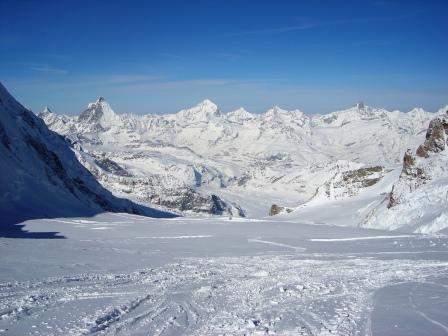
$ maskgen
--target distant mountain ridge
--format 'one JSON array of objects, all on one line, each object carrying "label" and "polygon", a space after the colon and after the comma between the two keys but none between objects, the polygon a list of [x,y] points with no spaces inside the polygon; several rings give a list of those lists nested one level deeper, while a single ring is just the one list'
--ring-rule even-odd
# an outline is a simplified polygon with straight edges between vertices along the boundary
[{"label": "distant mountain ridge", "polygon": [[[142,115],[116,114],[104,98],[100,98],[78,116],[64,116],[45,111],[40,115],[51,129],[71,139],[78,147],[77,155],[80,160],[106,188],[119,195],[180,212],[203,212],[213,214],[216,207],[212,199],[226,205],[218,213],[235,215],[267,213],[272,203],[292,206],[307,200],[337,171],[342,174],[349,167],[377,166],[390,168],[399,164],[404,151],[421,143],[430,120],[440,112],[433,113],[417,108],[406,113],[371,107],[361,104],[324,115],[308,115],[299,110],[288,111],[276,106],[261,114],[253,114],[242,108],[224,113],[211,100],[204,100],[197,105],[172,114],[158,115]],[[121,175],[99,163],[98,157],[108,158],[110,166],[120,167]],[[343,166],[334,166],[337,161],[347,161]]]}]

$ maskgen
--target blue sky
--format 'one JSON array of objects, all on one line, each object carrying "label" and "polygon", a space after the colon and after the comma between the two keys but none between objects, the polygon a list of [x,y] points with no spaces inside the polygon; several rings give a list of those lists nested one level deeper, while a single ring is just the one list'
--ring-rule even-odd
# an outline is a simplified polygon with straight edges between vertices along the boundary
[{"label": "blue sky", "polygon": [[300,109],[307,113],[323,113],[347,107],[362,99],[367,105],[406,110],[418,105],[433,111],[448,103],[448,1],[398,1],[376,0],[348,1],[327,0],[315,1],[216,1],[46,1],[0,0],[0,81],[24,104],[35,111],[41,111],[46,104],[57,113],[77,114],[98,96],[104,96],[117,112],[148,113],[168,113],[193,105],[206,98],[213,99],[225,112],[243,106],[253,112],[262,112],[273,105]]}]

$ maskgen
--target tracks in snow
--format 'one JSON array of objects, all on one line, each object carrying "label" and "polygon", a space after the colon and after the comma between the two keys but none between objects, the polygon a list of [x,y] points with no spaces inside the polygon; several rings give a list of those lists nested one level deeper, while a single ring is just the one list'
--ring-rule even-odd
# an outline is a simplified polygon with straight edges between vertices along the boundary
[{"label": "tracks in snow", "polygon": [[0,284],[0,328],[4,334],[39,335],[127,335],[131,334],[156,335],[252,334],[349,335],[369,329],[369,319],[373,292],[377,289],[393,283],[425,281],[426,277],[446,277],[447,264],[439,262],[400,260],[351,259],[347,260],[304,260],[289,256],[259,256],[253,257],[188,258],[178,263],[155,269],[148,269],[126,274],[83,274],[69,277],[51,278],[44,281]]}]

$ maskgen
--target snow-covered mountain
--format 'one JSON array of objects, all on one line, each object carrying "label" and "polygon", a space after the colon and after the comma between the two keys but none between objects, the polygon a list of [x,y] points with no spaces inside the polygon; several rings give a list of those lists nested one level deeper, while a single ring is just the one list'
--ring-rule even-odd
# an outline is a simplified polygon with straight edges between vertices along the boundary
[{"label": "snow-covered mountain", "polygon": [[401,173],[398,180],[393,186],[392,190],[382,203],[369,214],[364,224],[367,227],[397,229],[425,233],[436,232],[448,228],[448,155],[447,151],[448,127],[448,109],[445,114],[439,116],[431,121],[426,134],[426,139],[417,149],[415,154],[410,149],[405,153]]},{"label": "snow-covered mountain", "polygon": [[[46,111],[40,115],[51,129],[71,139],[76,145],[78,158],[98,179],[101,184],[116,194],[182,212],[230,213],[237,215],[263,216],[268,214],[270,207],[273,203],[291,207],[310,199],[316,193],[316,189],[329,181],[335,174],[367,167],[380,167],[381,171],[397,167],[407,147],[416,147],[424,138],[425,131],[434,114],[418,108],[406,113],[375,108],[359,104],[345,110],[333,112],[325,115],[308,115],[298,110],[288,111],[276,106],[261,114],[253,114],[242,108],[225,114],[211,100],[206,100],[191,108],[167,115],[134,115],[116,114],[104,99],[100,98],[78,116],[59,115]],[[384,174],[377,171],[378,179]],[[107,159],[107,164],[100,162]]]},{"label": "snow-covered mountain", "polygon": [[[20,222],[30,218],[53,217],[67,217],[93,214],[106,211],[115,212],[125,212],[160,217],[173,215],[136,204],[126,199],[120,199],[114,196],[100,185],[92,175],[78,161],[70,145],[63,137],[48,129],[44,122],[16,101],[0,83],[0,212],[2,225]],[[52,115],[47,108],[46,114]]]}]

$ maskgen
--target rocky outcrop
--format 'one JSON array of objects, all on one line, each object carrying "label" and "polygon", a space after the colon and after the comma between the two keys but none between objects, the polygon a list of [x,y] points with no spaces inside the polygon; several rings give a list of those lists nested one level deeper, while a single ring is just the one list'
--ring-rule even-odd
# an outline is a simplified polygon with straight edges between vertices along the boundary
[{"label": "rocky outcrop", "polygon": [[445,230],[448,226],[448,153],[446,143],[447,127],[447,113],[431,121],[424,143],[418,147],[416,154],[408,149],[404,155],[402,168],[399,178],[394,184],[390,193],[385,200],[369,212],[361,226],[370,228],[396,230],[419,233],[433,233]]},{"label": "rocky outcrop", "polygon": [[426,135],[424,143],[419,146],[415,155],[409,148],[406,152],[403,158],[403,167],[399,179],[394,185],[390,194],[387,208],[391,208],[401,203],[404,197],[432,179],[431,170],[434,168],[432,164],[428,164],[427,159],[433,155],[444,151],[447,147],[448,121],[448,110],[445,115],[435,118],[430,123]]},{"label": "rocky outcrop", "polygon": [[229,215],[241,217],[245,217],[245,213],[242,208],[235,204],[230,204],[224,201],[218,196],[213,194],[209,195],[201,195],[193,189],[189,187],[182,188],[168,189],[163,191],[163,195],[157,194],[148,194],[147,200],[152,204],[158,205],[175,211],[201,213],[215,215]]},{"label": "rocky outcrop", "polygon": [[246,217],[245,211],[238,204],[226,201],[214,194],[204,194],[199,192],[194,188],[180,181],[173,176],[165,174],[154,174],[143,176],[136,176],[129,172],[125,166],[121,165],[109,158],[106,153],[94,152],[86,152],[78,145],[75,150],[79,160],[96,178],[104,187],[118,195],[123,195],[140,202],[147,203],[160,208],[182,214],[189,213],[198,213],[214,215],[229,215],[239,217]]},{"label": "rocky outcrop", "polygon": [[342,184],[351,185],[357,187],[357,189],[362,188],[366,188],[372,186],[378,182],[382,178],[384,171],[384,167],[380,166],[375,166],[373,167],[367,167],[354,170],[347,171],[342,173]]},{"label": "rocky outcrop", "polygon": [[293,211],[292,209],[277,205],[278,204],[273,204],[270,209],[269,214],[269,216],[274,216],[283,213],[289,213]]},{"label": "rocky outcrop", "polygon": [[428,158],[430,154],[441,152],[446,149],[447,144],[448,124],[448,114],[437,118],[431,121],[426,134],[426,139],[424,143],[417,148],[416,154],[420,157]]},{"label": "rocky outcrop", "polygon": [[346,168],[340,168],[340,171],[336,172],[333,176],[317,189],[315,194],[311,199],[330,199],[337,200],[355,196],[359,194],[361,190],[372,186],[379,182],[384,177],[385,171],[384,167],[380,166],[373,166],[371,167],[364,167],[356,169],[342,170]]},{"label": "rocky outcrop", "polygon": [[413,152],[409,148],[405,154],[403,160],[403,167],[398,181],[394,185],[389,195],[389,200],[386,208],[390,208],[400,203],[402,199],[404,194],[411,192],[426,182],[429,178],[426,174],[423,168],[417,165],[417,159]]}]

